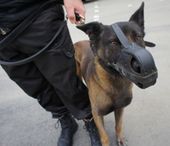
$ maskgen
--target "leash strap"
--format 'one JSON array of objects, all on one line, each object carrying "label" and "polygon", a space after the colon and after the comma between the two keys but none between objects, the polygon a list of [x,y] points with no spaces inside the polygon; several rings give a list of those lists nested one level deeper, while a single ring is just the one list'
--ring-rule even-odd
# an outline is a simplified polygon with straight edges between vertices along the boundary
[{"label": "leash strap", "polygon": [[[0,51],[1,51],[11,43],[27,28],[28,28],[39,15],[42,11],[51,5],[53,5],[52,1],[53,2],[55,1],[51,0],[50,0],[45,3],[43,3],[40,7],[35,9],[31,15],[30,15],[22,22],[13,30],[1,41],[0,42]],[[63,29],[65,25],[62,25],[59,29],[54,36],[46,46],[36,53],[31,56],[28,57],[24,59],[17,61],[10,61],[0,60],[0,64],[2,65],[6,65],[10,66],[19,65],[25,64],[32,61],[33,60],[43,52],[51,46],[54,41],[61,32]]]}]

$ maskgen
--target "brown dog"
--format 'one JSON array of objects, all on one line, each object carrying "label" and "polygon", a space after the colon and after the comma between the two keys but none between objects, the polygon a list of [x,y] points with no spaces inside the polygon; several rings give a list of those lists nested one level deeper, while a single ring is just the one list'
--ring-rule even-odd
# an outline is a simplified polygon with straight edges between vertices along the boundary
[{"label": "brown dog", "polygon": [[[93,22],[77,27],[89,35],[90,41],[83,41],[79,42],[74,45],[75,49],[75,57],[77,65],[77,73],[80,78],[84,78],[85,81],[89,90],[89,95],[92,109],[92,113],[100,135],[101,141],[103,146],[109,146],[109,140],[108,135],[104,129],[104,125],[103,116],[113,111],[114,111],[115,115],[115,120],[116,122],[115,129],[118,142],[119,145],[124,145],[122,126],[122,119],[124,107],[131,103],[132,95],[132,83],[127,79],[121,76],[117,71],[113,70],[109,71],[104,65],[101,61],[102,60],[116,59],[118,52],[122,49],[120,43],[117,38],[110,25],[104,25],[97,22]],[[124,22],[118,23],[120,27],[130,42],[134,42],[143,47],[145,47],[145,41],[143,40],[144,34],[144,3],[142,3],[141,7],[133,14],[128,22]]]}]

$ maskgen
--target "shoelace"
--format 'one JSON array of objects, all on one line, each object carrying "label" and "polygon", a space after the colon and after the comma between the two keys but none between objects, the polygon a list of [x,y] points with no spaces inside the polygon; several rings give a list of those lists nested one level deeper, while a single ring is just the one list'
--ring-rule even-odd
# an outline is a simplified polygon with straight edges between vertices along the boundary
[{"label": "shoelace", "polygon": [[64,115],[60,117],[59,117],[56,123],[55,124],[55,129],[58,129],[59,128],[61,124],[60,123],[60,118],[61,120],[64,116]]},{"label": "shoelace", "polygon": [[60,123],[59,118],[55,124],[55,129],[58,129],[60,127]]}]

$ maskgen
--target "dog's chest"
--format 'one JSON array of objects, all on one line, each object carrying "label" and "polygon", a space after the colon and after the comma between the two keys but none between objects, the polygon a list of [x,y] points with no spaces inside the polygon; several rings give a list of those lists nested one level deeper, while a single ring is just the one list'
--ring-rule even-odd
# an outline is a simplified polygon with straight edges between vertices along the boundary
[{"label": "dog's chest", "polygon": [[100,91],[98,91],[98,95],[97,95],[95,100],[96,104],[97,108],[96,106],[98,114],[103,115],[105,115],[115,110],[116,109],[122,108],[128,105],[128,103],[129,105],[132,99],[132,95],[131,92],[127,91],[129,90],[123,89],[123,91],[118,92],[114,92],[110,93],[105,91],[105,90],[100,89]]},{"label": "dog's chest", "polygon": [[124,107],[129,104],[130,104],[132,98],[131,89],[131,83],[127,80],[118,76],[113,76],[108,73],[102,68],[100,64],[96,63],[94,63],[94,60],[89,61],[89,60],[85,63],[84,64],[84,70],[82,70],[83,74],[83,76],[87,84],[88,90],[89,88],[90,102],[91,100],[92,109],[96,111],[98,114],[105,115],[114,110],[118,108],[120,108]]}]

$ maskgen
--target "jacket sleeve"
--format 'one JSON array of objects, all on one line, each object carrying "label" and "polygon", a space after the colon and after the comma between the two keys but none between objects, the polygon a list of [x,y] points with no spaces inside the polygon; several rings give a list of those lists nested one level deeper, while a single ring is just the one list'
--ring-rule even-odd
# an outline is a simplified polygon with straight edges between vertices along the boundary
[{"label": "jacket sleeve", "polygon": [[63,0],[58,0],[56,1],[60,4],[64,4]]}]

